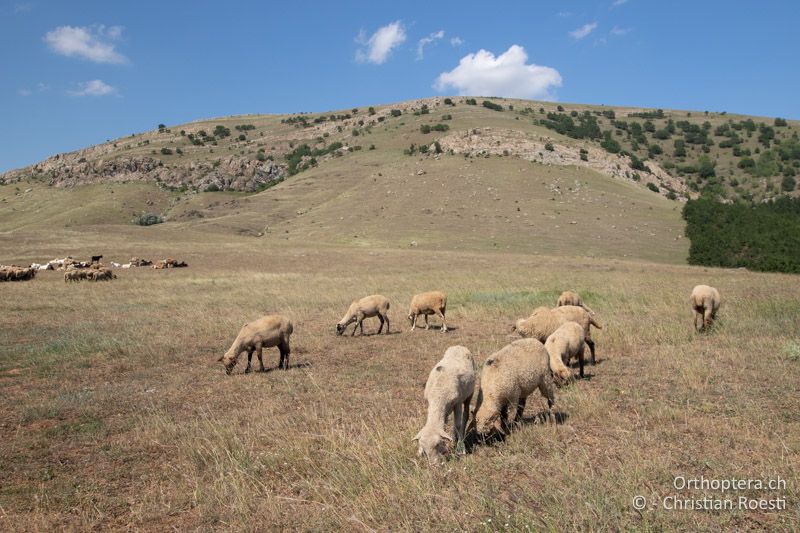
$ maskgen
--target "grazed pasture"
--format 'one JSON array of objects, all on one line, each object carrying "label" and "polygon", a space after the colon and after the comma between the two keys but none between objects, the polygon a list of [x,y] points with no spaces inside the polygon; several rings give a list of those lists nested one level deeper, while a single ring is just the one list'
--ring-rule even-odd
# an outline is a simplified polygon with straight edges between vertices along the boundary
[{"label": "grazed pasture", "polygon": [[[102,235],[87,231],[2,237],[5,258],[22,262],[68,252],[87,255],[101,249],[107,259],[175,257],[189,262],[189,269],[120,271],[112,283],[65,284],[58,273],[44,272],[32,282],[0,285],[0,527],[6,530],[168,529],[433,530],[660,530],[797,529],[800,429],[800,283],[792,276],[609,260],[500,253],[306,246],[174,231]],[[509,324],[541,304],[551,305],[567,287],[579,291],[605,327],[596,333],[599,361],[585,379],[559,391],[556,408],[564,420],[559,424],[535,423],[545,403],[536,393],[528,403],[525,424],[504,442],[480,446],[440,468],[429,468],[410,440],[424,423],[423,387],[428,372],[449,345],[462,343],[478,355],[478,363],[510,341]],[[703,492],[672,489],[675,475],[714,478],[784,478],[788,487],[779,493],[744,492],[751,497],[786,497],[788,510],[775,512],[633,510],[633,495],[701,497]],[[277,310],[295,321],[291,370],[243,375],[243,361],[229,377],[217,361],[244,322]],[[353,298],[378,291],[391,299],[392,335],[337,338],[333,327]],[[405,310],[413,293],[433,288],[449,293],[448,332],[408,331]],[[719,323],[710,335],[694,335],[687,295],[697,282],[716,285],[724,297]],[[277,365],[277,350],[264,354],[269,368]]]}]

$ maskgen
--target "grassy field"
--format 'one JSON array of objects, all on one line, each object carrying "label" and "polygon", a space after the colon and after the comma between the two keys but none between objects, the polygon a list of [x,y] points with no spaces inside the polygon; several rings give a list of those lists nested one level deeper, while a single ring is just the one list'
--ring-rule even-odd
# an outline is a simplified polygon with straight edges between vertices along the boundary
[{"label": "grassy field", "polygon": [[[172,223],[156,228],[105,225],[53,230],[30,219],[23,232],[10,227],[12,217],[3,212],[2,263],[101,253],[120,263],[131,256],[186,259],[189,269],[120,271],[112,283],[65,284],[59,273],[45,272],[31,282],[0,284],[0,473],[0,528],[7,530],[171,529],[422,530],[796,530],[800,525],[800,395],[800,285],[797,277],[645,262],[669,256],[667,242],[645,234],[617,249],[597,244],[597,257],[557,246],[553,233],[533,233],[527,245],[522,232],[495,247],[471,222],[460,235],[452,217],[437,236],[436,225],[387,216],[395,230],[370,225],[345,235],[346,224],[316,229],[320,243],[339,231],[342,240],[326,245],[316,243],[310,217],[306,226],[280,226],[278,211],[266,211],[271,229],[261,239],[209,228],[247,227],[248,214],[290,195],[286,184],[248,200],[226,219]],[[449,345],[462,344],[474,352],[478,363],[512,340],[508,325],[539,305],[551,305],[564,288],[579,291],[605,327],[594,334],[600,359],[587,378],[558,391],[556,405],[562,424],[533,423],[546,402],[535,393],[527,404],[526,423],[502,443],[475,446],[470,453],[433,469],[417,456],[412,438],[424,424],[426,408],[422,395],[428,372]],[[283,312],[295,322],[290,370],[243,375],[243,361],[229,377],[217,361],[242,324],[269,312]],[[716,497],[786,498],[786,511],[676,511],[632,508],[633,496],[701,498],[703,494]],[[392,335],[337,338],[333,328],[352,299],[375,291],[391,298]],[[408,331],[405,310],[414,292],[433,289],[448,292],[450,332]],[[718,286],[724,299],[717,327],[708,335],[693,334],[688,294],[698,282]],[[786,479],[785,490],[727,492],[673,489],[674,476],[716,478]],[[326,221],[353,215],[334,199],[319,198]],[[277,366],[277,350],[264,355],[269,368]],[[436,189],[436,170],[428,170],[426,186]],[[616,259],[625,247],[638,261]],[[403,244],[418,235],[418,249]],[[362,200],[354,188],[352,207]],[[463,250],[451,240],[464,237]],[[152,198],[169,206],[170,197]]]}]

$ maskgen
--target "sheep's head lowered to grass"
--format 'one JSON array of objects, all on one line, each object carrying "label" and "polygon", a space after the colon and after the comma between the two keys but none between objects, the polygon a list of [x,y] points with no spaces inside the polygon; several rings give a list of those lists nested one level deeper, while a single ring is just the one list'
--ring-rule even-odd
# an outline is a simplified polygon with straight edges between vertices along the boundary
[{"label": "sheep's head lowered to grass", "polygon": [[447,451],[447,442],[452,441],[452,437],[444,431],[439,431],[428,428],[424,428],[414,437],[413,441],[418,441],[418,450],[417,455],[420,457],[426,457],[430,464],[440,464],[444,463]]},{"label": "sheep's head lowered to grass", "polygon": [[230,375],[237,362],[236,356],[229,351],[219,358],[217,362],[222,362],[225,368],[226,374]]}]

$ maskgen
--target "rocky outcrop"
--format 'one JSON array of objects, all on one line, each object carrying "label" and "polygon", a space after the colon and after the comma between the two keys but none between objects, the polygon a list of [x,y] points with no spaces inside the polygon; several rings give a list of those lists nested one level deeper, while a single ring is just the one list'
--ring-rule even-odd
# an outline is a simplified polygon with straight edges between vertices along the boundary
[{"label": "rocky outcrop", "polygon": [[87,162],[80,152],[60,154],[26,168],[12,171],[0,175],[0,183],[12,183],[31,177],[44,180],[56,187],[70,187],[81,184],[108,182],[124,182],[151,181],[174,187],[186,186],[204,190],[210,187],[221,190],[254,191],[282,180],[286,174],[286,166],[269,161],[258,161],[243,157],[231,156],[209,161],[178,163],[166,165],[159,159],[147,156],[137,157],[121,157],[110,159],[102,158]]},{"label": "rocky outcrop", "polygon": [[[631,169],[631,160],[628,156],[615,155],[590,145],[585,146],[585,160],[581,158],[580,147],[559,144],[548,137],[544,137],[515,130],[485,127],[454,133],[438,139],[443,151],[466,155],[470,157],[507,156],[514,156],[546,165],[570,165],[587,167],[612,177],[632,181],[639,181],[643,184],[652,183],[660,188],[660,193],[666,195],[670,189],[678,193],[692,194],[681,179],[672,176],[653,161],[645,161],[650,172]],[[428,153],[434,153],[432,148]]]}]

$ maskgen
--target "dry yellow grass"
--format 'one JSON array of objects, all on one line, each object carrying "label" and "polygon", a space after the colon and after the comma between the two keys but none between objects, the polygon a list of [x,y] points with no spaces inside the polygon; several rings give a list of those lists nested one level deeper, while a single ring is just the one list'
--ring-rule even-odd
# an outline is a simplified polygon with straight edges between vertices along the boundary
[{"label": "dry yellow grass", "polygon": [[[16,260],[103,252],[108,260],[170,256],[188,261],[189,269],[118,271],[119,279],[107,284],[65,284],[58,274],[45,271],[32,282],[0,285],[0,473],[0,528],[7,530],[94,529],[505,530],[644,530],[797,529],[800,436],[800,285],[794,276],[608,260],[487,252],[406,250],[313,246],[164,228],[154,231],[121,228],[97,233],[88,228],[81,232],[6,234],[0,244]],[[429,468],[410,441],[425,421],[424,384],[428,372],[449,345],[464,344],[482,359],[509,342],[508,325],[540,304],[551,305],[563,289],[576,289],[605,325],[596,335],[599,365],[587,368],[588,378],[558,392],[556,408],[566,419],[558,425],[527,423],[504,442],[482,446],[440,468]],[[786,497],[788,510],[776,512],[635,511],[632,496],[702,495],[671,488],[675,475],[714,478],[784,478],[788,487],[780,493],[746,491],[733,496]],[[270,312],[283,312],[295,322],[291,370],[243,375],[243,361],[229,377],[217,361],[243,323]],[[336,337],[333,327],[352,298],[375,292],[391,298],[392,336]],[[455,330],[408,333],[404,313],[413,293],[436,288],[448,293],[448,322]],[[694,335],[688,294],[701,281],[720,288],[724,301],[716,328],[710,335]],[[545,403],[536,393],[528,403],[526,417],[532,421]],[[277,366],[275,349],[264,352],[267,367]],[[365,331],[374,332],[378,323],[367,320]]]}]

